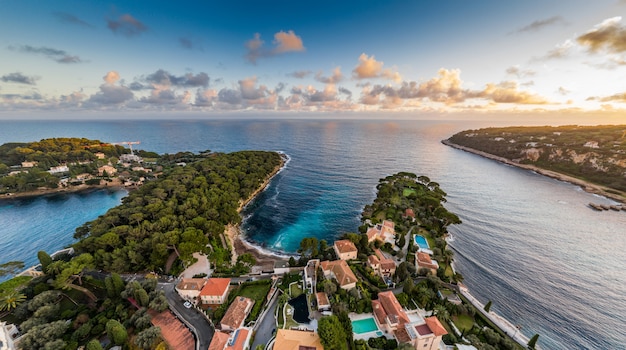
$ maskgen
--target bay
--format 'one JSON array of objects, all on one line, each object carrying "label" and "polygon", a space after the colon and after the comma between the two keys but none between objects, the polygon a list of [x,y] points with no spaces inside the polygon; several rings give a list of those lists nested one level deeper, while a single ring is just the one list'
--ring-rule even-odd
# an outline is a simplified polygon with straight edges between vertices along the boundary
[{"label": "bay", "polygon": [[[222,152],[251,149],[284,151],[290,158],[288,165],[245,210],[243,229],[248,239],[271,251],[295,252],[302,237],[313,236],[331,241],[343,233],[356,231],[363,206],[371,202],[379,179],[399,171],[407,171],[426,176],[439,183],[448,194],[447,208],[461,217],[463,224],[451,227],[456,268],[462,273],[471,292],[482,302],[493,301],[492,309],[521,327],[521,332],[529,337],[540,333],[539,344],[547,349],[616,349],[624,347],[623,326],[626,322],[625,277],[622,270],[626,257],[626,212],[596,212],[586,207],[588,202],[611,203],[582,191],[578,187],[495,162],[442,145],[439,141],[461,130],[489,126],[536,124],[532,122],[493,120],[288,120],[249,119],[245,120],[180,120],[48,121],[0,121],[0,143],[37,140],[52,137],[85,137],[106,142],[141,141],[139,148],[164,153],[211,150]],[[26,205],[34,213],[51,210],[7,231],[0,231],[0,241],[13,234],[21,239],[0,247],[0,263],[5,261],[5,252],[18,251],[25,258],[41,249],[34,241],[50,235],[52,221],[68,222],[59,231],[68,238],[58,249],[71,242],[73,230],[83,222],[71,222],[60,213],[81,213],[83,205],[77,203],[65,208],[56,202],[39,203],[35,200],[20,207],[0,206],[0,222],[4,224],[7,218],[31,215],[21,211]],[[113,201],[99,205],[103,211],[117,204]]]}]

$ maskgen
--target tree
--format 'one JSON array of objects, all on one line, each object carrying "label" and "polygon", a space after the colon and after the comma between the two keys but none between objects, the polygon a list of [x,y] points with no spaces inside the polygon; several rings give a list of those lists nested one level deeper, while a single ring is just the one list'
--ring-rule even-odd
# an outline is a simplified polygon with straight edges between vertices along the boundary
[{"label": "tree", "polygon": [[149,308],[154,310],[158,312],[162,312],[166,310],[168,307],[168,302],[163,291],[159,291],[154,294],[156,294],[152,299],[149,304]]},{"label": "tree", "polygon": [[492,302],[490,299],[487,304],[484,307],[484,311],[489,312],[491,305],[492,307]]},{"label": "tree", "polygon": [[5,311],[3,310],[9,311],[14,309],[20,304],[26,300],[26,295],[22,294],[22,293],[15,289],[7,289],[0,293],[0,311]]},{"label": "tree", "polygon": [[331,316],[325,316],[320,319],[318,325],[318,333],[320,337],[321,342],[325,349],[334,350],[348,350],[348,346],[346,340],[346,335],[341,323],[335,314]]},{"label": "tree", "polygon": [[154,343],[161,335],[161,331],[159,327],[152,327],[139,332],[136,337],[134,341],[135,345],[136,345],[142,349],[150,349]]},{"label": "tree", "polygon": [[539,337],[539,334],[535,334],[529,341],[527,344],[529,349],[535,349],[535,347]]},{"label": "tree", "polygon": [[[32,327],[27,333],[22,336],[20,343],[21,348],[26,349],[59,349],[59,341],[68,328],[68,324],[64,319],[50,323],[46,323]],[[66,345],[63,345],[60,349],[61,349]]]},{"label": "tree", "polygon": [[85,348],[85,350],[103,350],[103,349],[100,342],[96,339],[92,339],[92,340],[88,342]]},{"label": "tree", "polygon": [[128,338],[128,334],[126,330],[122,324],[118,320],[110,319],[106,324],[106,331],[108,336],[115,345],[120,345],[120,346],[125,344]]}]

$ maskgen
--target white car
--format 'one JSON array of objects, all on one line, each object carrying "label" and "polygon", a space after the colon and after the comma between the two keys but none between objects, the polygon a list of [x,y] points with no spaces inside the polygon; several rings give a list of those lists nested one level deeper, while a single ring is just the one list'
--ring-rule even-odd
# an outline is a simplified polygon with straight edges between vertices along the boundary
[{"label": "white car", "polygon": [[192,305],[189,301],[187,301],[183,304],[184,306],[184,307],[189,309],[190,307],[191,309]]}]

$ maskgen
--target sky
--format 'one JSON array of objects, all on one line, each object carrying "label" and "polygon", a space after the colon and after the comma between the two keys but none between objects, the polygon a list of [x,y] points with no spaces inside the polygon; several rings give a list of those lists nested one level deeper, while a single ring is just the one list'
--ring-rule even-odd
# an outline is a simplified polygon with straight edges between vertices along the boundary
[{"label": "sky", "polygon": [[0,118],[40,115],[105,115],[141,113],[212,115],[235,113],[378,113],[604,113],[626,119],[626,18],[626,0],[518,0],[504,1],[498,0],[278,1],[68,1],[0,0]]}]

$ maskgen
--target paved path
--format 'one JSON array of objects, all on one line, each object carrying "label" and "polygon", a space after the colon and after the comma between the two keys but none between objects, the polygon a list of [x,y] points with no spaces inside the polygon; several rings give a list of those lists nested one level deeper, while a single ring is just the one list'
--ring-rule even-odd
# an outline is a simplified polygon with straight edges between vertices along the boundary
[{"label": "paved path", "polygon": [[[278,296],[273,298],[271,303],[268,307],[267,311],[262,319],[256,321],[259,322],[254,341],[250,349],[255,349],[257,345],[266,345],[273,337],[273,332],[276,327],[275,311],[278,303]],[[280,296],[280,291],[276,293]]]}]

